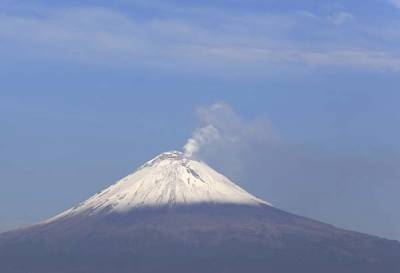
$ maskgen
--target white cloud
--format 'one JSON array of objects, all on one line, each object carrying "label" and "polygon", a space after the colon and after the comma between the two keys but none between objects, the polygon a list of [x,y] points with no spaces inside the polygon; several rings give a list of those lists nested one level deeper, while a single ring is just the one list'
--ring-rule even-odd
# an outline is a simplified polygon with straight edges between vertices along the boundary
[{"label": "white cloud", "polygon": [[[400,58],[398,52],[376,45],[369,47],[370,37],[360,47],[350,36],[345,39],[337,35],[338,29],[331,30],[321,18],[309,12],[286,14],[271,14],[241,15],[209,11],[205,14],[198,10],[190,16],[154,17],[141,18],[104,8],[80,8],[74,9],[40,10],[32,14],[13,12],[0,14],[0,38],[2,42],[0,54],[11,56],[27,56],[33,58],[51,58],[79,62],[125,65],[154,66],[162,68],[174,67],[185,71],[192,70],[215,73],[221,73],[236,70],[238,75],[271,73],[279,67],[304,66],[335,66],[396,71],[400,70]],[[353,21],[354,16],[346,12],[338,12],[324,19],[337,26]],[[205,20],[205,16],[213,20],[212,26]],[[311,44],[308,40],[309,32],[314,37]],[[354,34],[360,36],[356,40],[364,39],[361,34]],[[180,9],[179,14],[186,12]]]}]

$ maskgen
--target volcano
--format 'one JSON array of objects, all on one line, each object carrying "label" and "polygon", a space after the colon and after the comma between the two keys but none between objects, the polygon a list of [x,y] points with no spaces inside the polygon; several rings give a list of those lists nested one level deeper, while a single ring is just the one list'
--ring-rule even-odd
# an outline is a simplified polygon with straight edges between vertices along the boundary
[{"label": "volcano", "polygon": [[399,242],[337,228],[331,225],[292,214],[281,210],[249,193],[204,163],[174,151],[161,154],[140,167],[133,173],[74,207],[38,224],[0,234],[0,273],[151,273],[156,272],[191,273],[240,273],[244,272],[289,273],[400,273],[400,246]]}]

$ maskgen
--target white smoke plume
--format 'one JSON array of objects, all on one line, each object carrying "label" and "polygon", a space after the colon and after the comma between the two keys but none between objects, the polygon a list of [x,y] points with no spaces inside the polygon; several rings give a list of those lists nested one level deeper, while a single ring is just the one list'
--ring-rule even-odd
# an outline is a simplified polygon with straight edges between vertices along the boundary
[{"label": "white smoke plume", "polygon": [[[318,143],[309,142],[296,135],[280,136],[267,117],[260,115],[250,118],[241,116],[225,103],[218,103],[198,109],[199,127],[185,146],[185,151],[208,164],[251,192],[255,193],[263,199],[270,201],[279,208],[310,217],[328,220],[333,223],[369,233],[383,234],[390,238],[400,239],[400,227],[381,232],[379,224],[389,219],[397,223],[398,215],[389,208],[399,207],[398,197],[400,176],[400,154],[370,147],[365,147],[349,150],[348,143],[334,143],[333,150],[330,138],[321,142],[321,137],[311,135],[314,131],[310,131],[307,139],[319,139]],[[371,202],[371,197],[376,198],[376,202]],[[373,214],[376,221],[370,221]],[[382,206],[376,206],[378,200]],[[298,125],[295,129],[301,130]],[[365,214],[366,207],[369,213]]]},{"label": "white smoke plume", "polygon": [[202,107],[197,110],[197,113],[201,126],[195,130],[184,146],[184,152],[186,157],[195,157],[201,154],[205,157],[209,157],[213,153],[215,158],[219,152],[227,154],[237,151],[251,143],[253,146],[266,141],[270,141],[276,138],[276,135],[267,119],[258,118],[251,120],[245,120],[237,114],[228,104],[219,102],[207,107]]},{"label": "white smoke plume", "polygon": [[211,142],[214,141],[220,137],[218,129],[216,128],[211,124],[201,128],[196,129],[191,138],[189,138],[187,142],[184,146],[184,153],[186,157],[191,157],[198,152],[201,146]]}]

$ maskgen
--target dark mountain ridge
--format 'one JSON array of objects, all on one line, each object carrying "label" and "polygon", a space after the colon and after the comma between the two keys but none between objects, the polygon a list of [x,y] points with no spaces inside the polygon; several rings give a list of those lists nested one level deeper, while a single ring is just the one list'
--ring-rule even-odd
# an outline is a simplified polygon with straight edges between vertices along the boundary
[{"label": "dark mountain ridge", "polygon": [[60,273],[79,272],[117,272],[121,273],[136,272],[264,272],[285,273],[296,272],[353,273],[400,272],[400,243],[398,242],[336,228],[332,226],[288,213],[269,206],[258,207],[238,205],[204,205],[153,208],[146,208],[125,214],[104,214],[93,217],[80,216],[0,234],[0,272]]}]

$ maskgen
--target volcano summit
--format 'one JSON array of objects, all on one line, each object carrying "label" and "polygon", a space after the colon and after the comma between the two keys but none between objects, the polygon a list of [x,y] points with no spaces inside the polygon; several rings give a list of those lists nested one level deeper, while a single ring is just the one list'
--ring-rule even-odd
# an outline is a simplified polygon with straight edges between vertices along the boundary
[{"label": "volcano summit", "polygon": [[28,272],[33,273],[99,273],[166,272],[183,273],[212,272],[317,273],[400,273],[400,242],[340,229],[333,226],[285,212],[252,195],[202,162],[186,157],[181,152],[168,152],[160,155],[141,166],[133,173],[74,207],[41,223],[29,227],[0,234],[0,273]]},{"label": "volcano summit", "polygon": [[174,151],[164,153],[141,166],[137,171],[114,184],[76,207],[69,210],[56,217],[54,220],[64,217],[70,217],[77,214],[89,214],[93,215],[107,213],[124,213],[139,208],[183,206],[198,204],[231,204],[254,205],[270,204],[253,196],[245,191],[225,177],[215,171],[204,163],[186,158],[181,152]]}]

